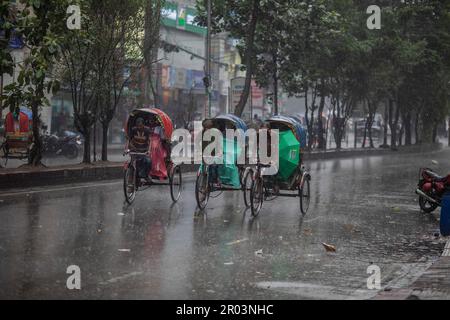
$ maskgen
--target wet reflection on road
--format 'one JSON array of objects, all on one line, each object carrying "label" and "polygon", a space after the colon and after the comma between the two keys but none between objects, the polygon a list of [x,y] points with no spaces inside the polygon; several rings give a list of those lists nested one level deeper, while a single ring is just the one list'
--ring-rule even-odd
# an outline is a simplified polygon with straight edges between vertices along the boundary
[{"label": "wet reflection on road", "polygon": [[[420,165],[430,166],[432,158],[441,163],[440,171],[450,171],[447,160],[450,150],[430,155],[395,155],[312,162],[308,164],[312,174],[310,211],[304,217],[300,214],[298,198],[280,198],[265,203],[259,217],[254,219],[245,207],[241,192],[227,192],[211,200],[206,210],[200,213],[195,204],[193,178],[187,183],[181,201],[172,205],[167,187],[155,187],[139,194],[134,206],[124,206],[121,181],[75,186],[67,190],[54,186],[50,192],[43,188],[17,194],[0,195],[0,254],[0,298],[77,298],[98,299],[121,298],[156,299],[237,299],[368,298],[377,293],[366,289],[367,267],[371,264],[380,265],[383,286],[404,286],[427,266],[442,250],[444,243],[433,235],[438,229],[437,215],[420,214],[414,190]],[[81,269],[82,289],[77,292],[66,289],[66,267],[77,264]],[[321,242],[336,245],[337,253],[326,253]]]}]

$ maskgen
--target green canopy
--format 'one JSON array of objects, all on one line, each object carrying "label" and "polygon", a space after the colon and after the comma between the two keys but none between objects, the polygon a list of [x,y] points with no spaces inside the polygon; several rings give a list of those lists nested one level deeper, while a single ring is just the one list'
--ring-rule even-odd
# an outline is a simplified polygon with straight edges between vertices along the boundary
[{"label": "green canopy", "polygon": [[300,154],[299,152],[300,148],[300,144],[294,134],[291,130],[285,131],[279,131],[279,169],[278,176],[283,180],[288,180],[295,171],[298,166],[300,162]]}]

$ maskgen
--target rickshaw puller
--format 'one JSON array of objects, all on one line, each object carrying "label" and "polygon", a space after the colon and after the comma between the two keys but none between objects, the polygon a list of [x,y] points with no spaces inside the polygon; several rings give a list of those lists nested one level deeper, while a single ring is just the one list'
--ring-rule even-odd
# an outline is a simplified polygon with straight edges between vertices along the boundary
[{"label": "rickshaw puller", "polygon": [[[129,145],[129,149],[133,152],[142,153],[148,153],[149,151],[151,133],[150,128],[144,126],[144,121],[141,117],[136,120],[136,127],[132,128],[130,141]],[[147,156],[143,156],[138,158],[138,173],[140,178],[144,178],[148,183],[151,182],[151,178],[148,176],[151,166],[151,159]]]}]

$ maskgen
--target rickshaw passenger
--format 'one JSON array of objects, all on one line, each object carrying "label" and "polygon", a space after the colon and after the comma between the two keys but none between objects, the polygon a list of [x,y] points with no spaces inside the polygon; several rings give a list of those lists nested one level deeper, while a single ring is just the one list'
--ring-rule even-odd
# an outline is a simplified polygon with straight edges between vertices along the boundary
[{"label": "rickshaw passenger", "polygon": [[[141,153],[145,153],[149,151],[150,141],[150,135],[151,133],[149,128],[144,126],[144,118],[138,118],[136,121],[136,127],[132,128],[130,140],[129,145],[129,149],[133,152]],[[148,180],[148,174],[150,170],[151,166],[151,159],[147,156],[143,156],[139,158],[139,168],[138,172],[140,177]]]},{"label": "rickshaw passenger", "polygon": [[155,120],[151,121],[150,149],[150,153],[152,161],[151,176],[154,176],[163,179],[167,178],[167,169],[165,164],[165,160],[167,156],[167,151],[162,142],[165,138],[165,133],[163,127]]},{"label": "rickshaw passenger", "polygon": [[[218,172],[218,166],[217,164],[213,164],[209,166],[209,169],[210,183],[217,184],[218,184],[219,173]],[[203,136],[207,130],[210,130],[214,128],[214,124],[212,120],[205,120],[203,124],[203,128],[202,136],[203,138]],[[209,144],[202,139],[202,155],[203,157],[203,152],[206,147]]]},{"label": "rickshaw passenger", "polygon": [[257,138],[257,142],[258,150],[260,147],[260,131],[266,131],[267,136],[266,140],[267,146],[267,154],[270,155],[271,155],[271,128],[270,123],[265,122],[265,123],[262,124],[258,130]]}]

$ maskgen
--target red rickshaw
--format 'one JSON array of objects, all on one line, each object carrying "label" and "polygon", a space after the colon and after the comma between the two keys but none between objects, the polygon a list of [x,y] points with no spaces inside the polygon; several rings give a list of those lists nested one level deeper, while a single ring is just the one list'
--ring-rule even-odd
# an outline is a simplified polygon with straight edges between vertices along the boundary
[{"label": "red rickshaw", "polygon": [[[182,188],[182,174],[181,167],[173,163],[171,159],[171,144],[170,140],[173,132],[173,123],[169,116],[161,110],[154,108],[142,108],[131,111],[125,126],[125,131],[127,142],[127,146],[124,155],[130,155],[130,160],[125,163],[124,172],[124,183],[123,185],[126,202],[132,204],[135,199],[137,191],[143,191],[153,186],[169,185],[171,197],[174,203],[180,199]],[[151,144],[154,146],[149,151],[144,153],[131,151],[127,148],[130,141],[132,129],[136,126],[136,120],[140,118],[144,120],[144,126],[154,129],[155,126],[164,131],[164,138],[156,134],[151,134]],[[143,157],[149,157],[151,160],[151,167],[148,173],[149,180],[144,181],[139,177],[138,172],[139,160]]]},{"label": "red rickshaw", "polygon": [[31,112],[27,112],[27,110],[22,109],[22,110],[8,113],[5,118],[4,129],[4,141],[0,146],[0,158],[2,161],[2,165],[6,167],[8,159],[29,160],[30,153],[32,142],[32,117]]}]

